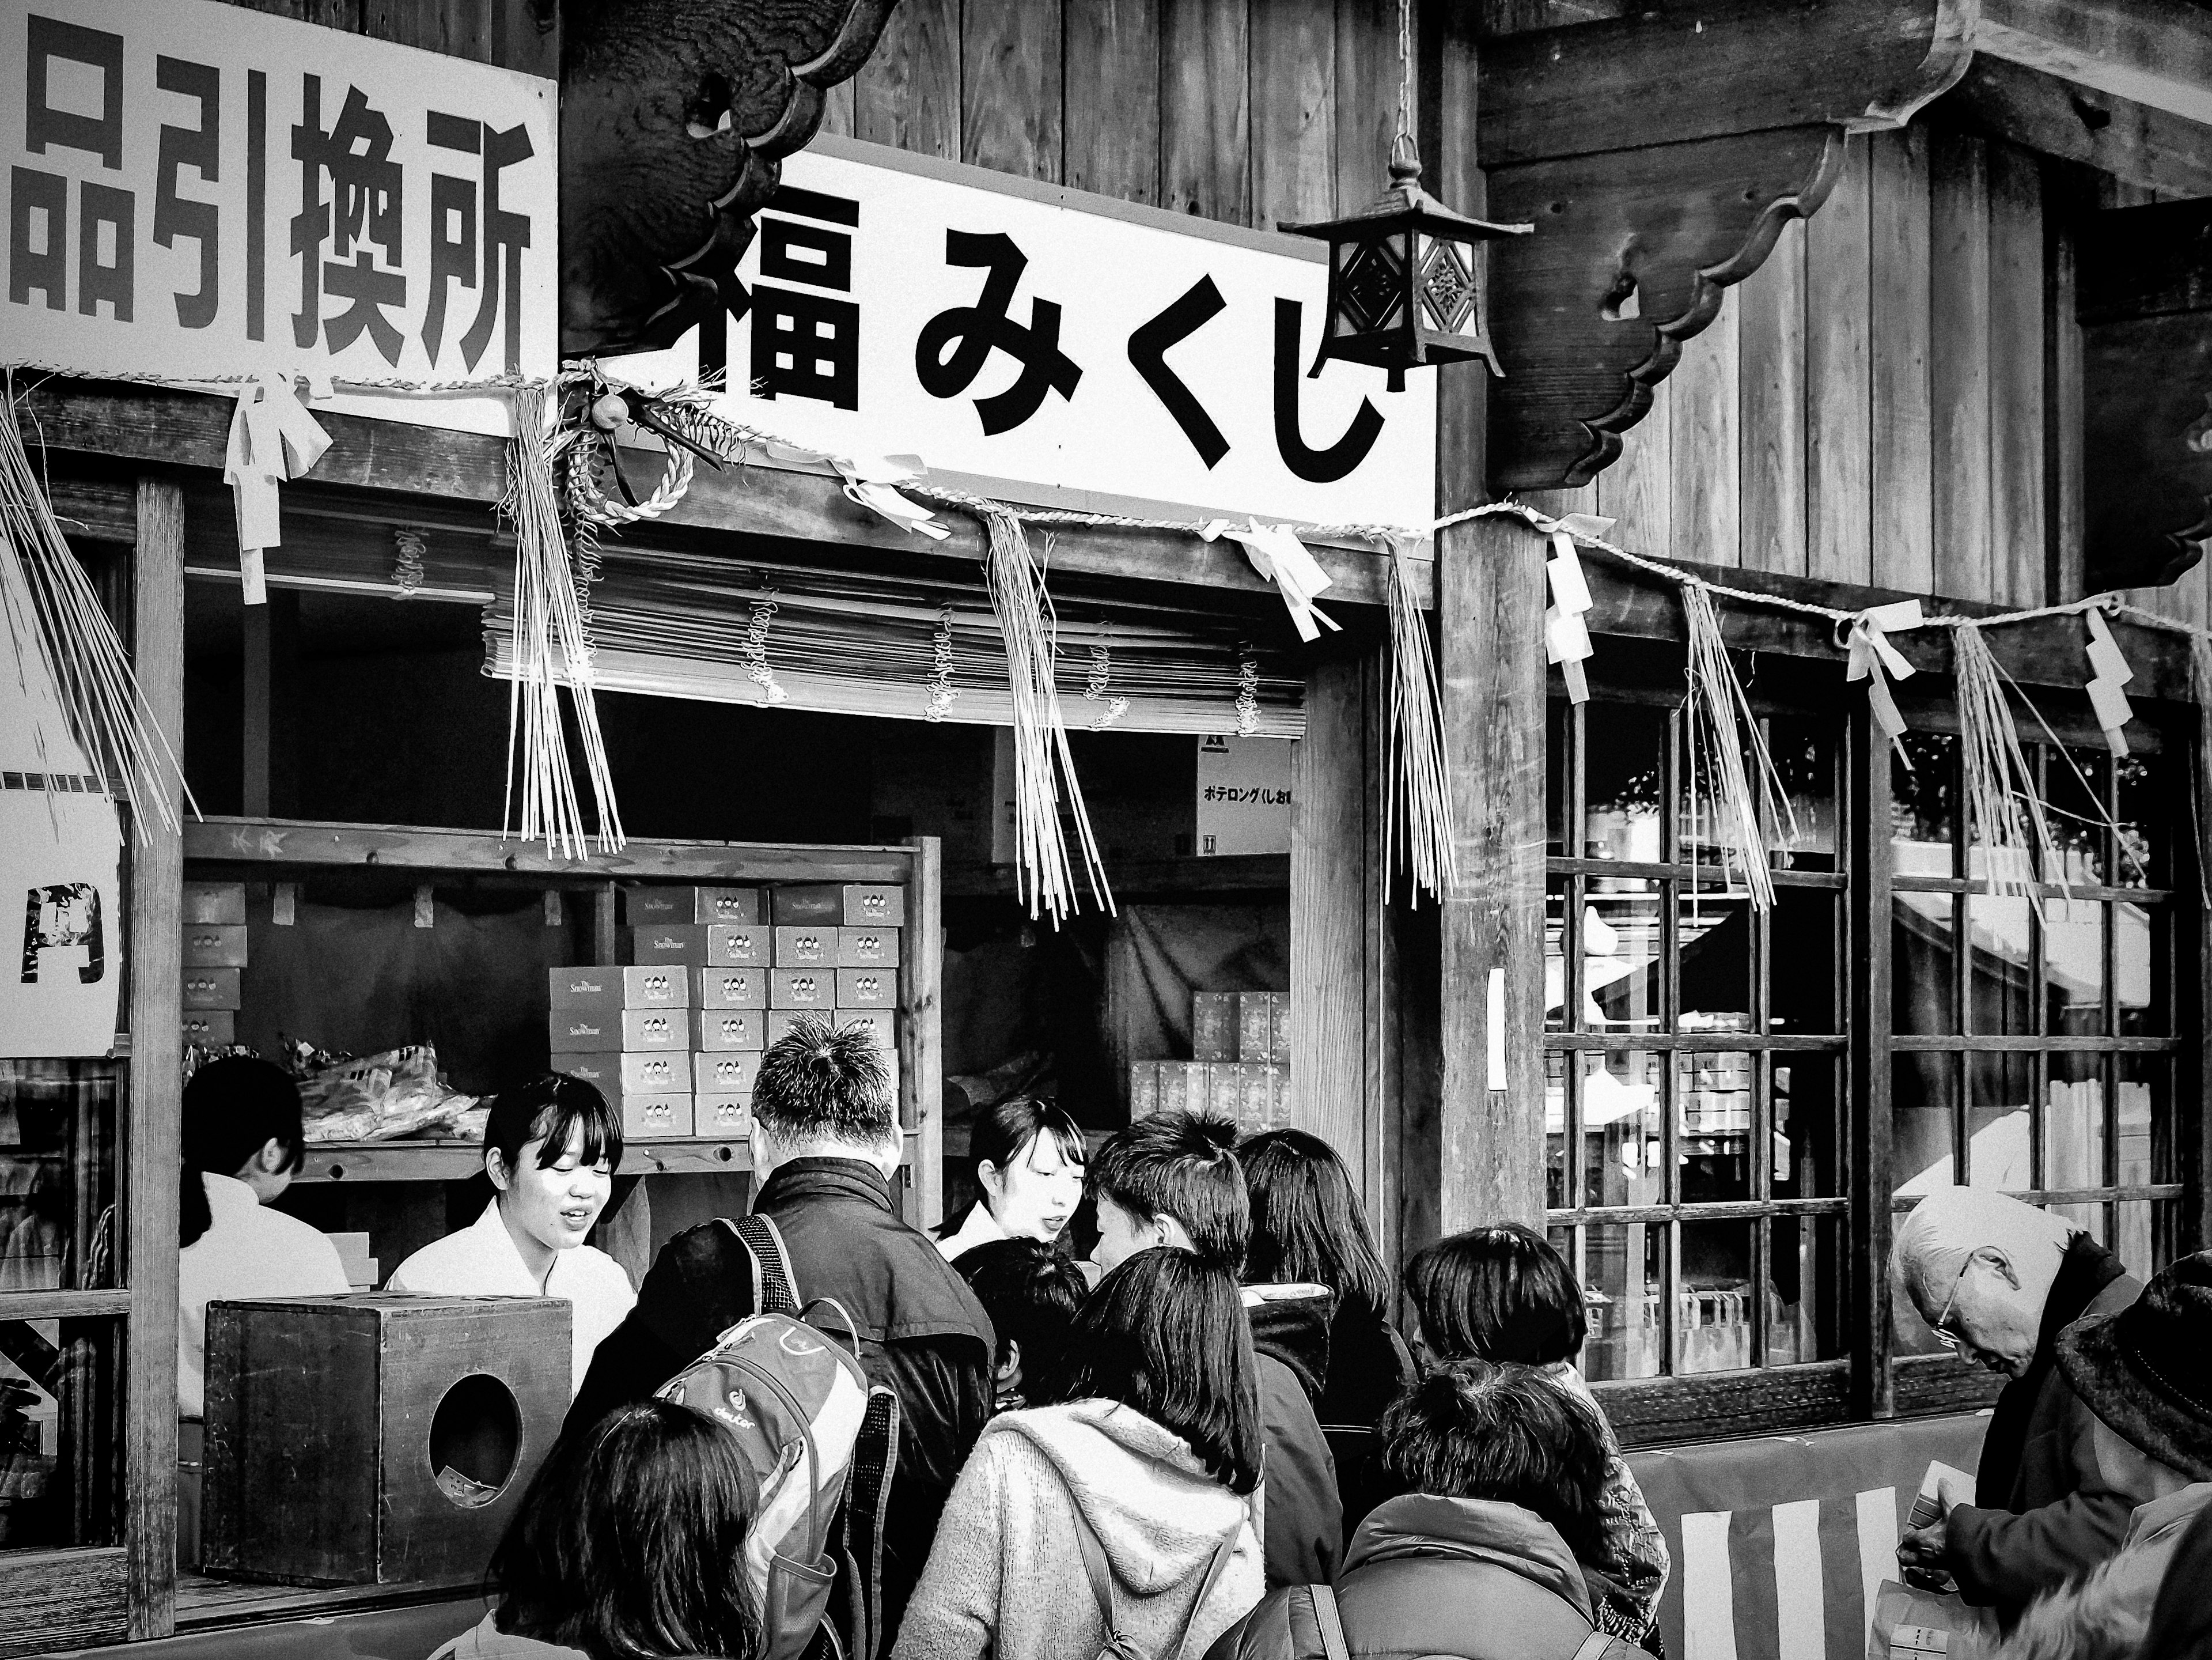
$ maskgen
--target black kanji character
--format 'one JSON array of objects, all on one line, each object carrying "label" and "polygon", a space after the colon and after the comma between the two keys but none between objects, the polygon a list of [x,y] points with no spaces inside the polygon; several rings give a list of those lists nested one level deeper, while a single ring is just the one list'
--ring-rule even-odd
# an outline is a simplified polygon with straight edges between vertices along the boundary
[{"label": "black kanji character", "polygon": [[[327,134],[320,127],[320,76],[302,76],[302,120],[293,128],[291,155],[301,165],[301,209],[291,220],[290,250],[301,259],[301,301],[294,319],[295,344],[311,348],[322,331],[321,297],[324,290],[352,302],[327,325],[329,349],[342,352],[366,331],[386,362],[397,366],[403,342],[398,328],[383,314],[383,307],[405,305],[405,277],[400,274],[404,169],[392,156],[392,131],[387,119],[372,108],[358,87],[349,87],[335,125]],[[332,197],[325,201],[321,189],[325,173],[332,183]],[[368,247],[369,242],[382,249],[384,270]],[[326,241],[333,258],[320,258]]]},{"label": "black kanji character", "polygon": [[1127,347],[1128,360],[1160,401],[1210,471],[1231,447],[1188,386],[1165,362],[1165,351],[1189,337],[1226,307],[1210,275],[1203,277],[1173,303],[1132,332]]},{"label": "black kanji character", "polygon": [[216,204],[179,194],[181,168],[194,167],[203,185],[217,184],[221,177],[220,72],[216,67],[160,55],[156,60],[156,88],[195,100],[200,108],[198,125],[187,128],[165,123],[160,130],[153,234],[155,241],[167,248],[179,234],[198,243],[199,272],[198,290],[173,295],[179,326],[192,329],[206,328],[214,321],[218,307],[219,212]]},{"label": "black kanji character", "polygon": [[511,374],[520,368],[521,252],[532,245],[530,216],[501,209],[500,173],[535,155],[526,131],[520,125],[503,131],[477,121],[433,111],[428,113],[426,136],[431,146],[482,157],[482,211],[479,223],[477,185],[473,179],[442,173],[432,175],[431,286],[422,340],[434,365],[442,347],[447,289],[453,282],[478,291],[478,312],[460,344],[466,368],[474,371],[504,306],[504,368]]},{"label": "black kanji character", "polygon": [[858,408],[859,307],[856,302],[757,282],[753,293],[750,374],[757,392],[765,398],[787,394],[820,398],[840,409]]},{"label": "black kanji character", "polygon": [[1007,391],[975,401],[985,435],[992,435],[1017,428],[1038,411],[1048,390],[1071,400],[1083,372],[1058,346],[1061,307],[1055,302],[1033,298],[1030,323],[1025,328],[1007,314],[1028,260],[1004,233],[978,234],[947,229],[946,261],[951,265],[987,268],[988,274],[977,305],[944,310],[925,325],[916,343],[916,374],[925,391],[939,399],[958,397],[975,380],[994,349],[1005,351],[1022,364],[1020,375]]}]

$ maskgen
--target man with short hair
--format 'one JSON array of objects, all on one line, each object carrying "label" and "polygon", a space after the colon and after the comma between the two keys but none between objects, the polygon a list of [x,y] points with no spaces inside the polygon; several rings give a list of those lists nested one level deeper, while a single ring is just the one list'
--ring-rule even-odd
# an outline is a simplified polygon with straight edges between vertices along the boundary
[{"label": "man with short hair", "polygon": [[[899,1217],[889,1181],[901,1164],[902,1142],[889,1071],[867,1028],[802,1018],[763,1054],[754,1086],[751,1132],[757,1213],[772,1219],[786,1244],[800,1300],[833,1299],[854,1319],[869,1382],[893,1388],[902,1407],[899,1445],[884,1541],[884,1652],[925,1563],[944,1501],[992,1410],[995,1337],[986,1311],[931,1239]],[[595,1421],[610,1406],[653,1392],[751,1310],[750,1261],[732,1229],[710,1222],[672,1238],[647,1273],[631,1318],[602,1344],[569,1421]]]},{"label": "man with short hair", "polygon": [[2111,1557],[2121,1546],[2134,1508],[2157,1495],[2146,1488],[2147,1466],[2098,1434],[2098,1421],[2057,1365],[2058,1335],[2077,1319],[2110,1315],[2133,1304],[2142,1287],[2113,1254],[2057,1216],[1991,1189],[1950,1187],[1931,1191],[1899,1225],[1892,1268],[1911,1303],[1940,1338],[1964,1358],[2011,1379],[1997,1399],[1982,1450],[1972,1505],[1954,1504],[1930,1526],[1908,1532],[1897,1554],[1903,1564],[1950,1572],[1968,1602],[1993,1608],[2008,1627],[2038,1595],[2056,1589]]},{"label": "man with short hair", "polygon": [[[1333,1295],[1320,1286],[1244,1287],[1243,1299],[1252,1330],[1265,1449],[1261,1520],[1267,1584],[1273,1585],[1327,1581],[1334,1577],[1342,1548],[1342,1510],[1333,1458],[1314,1409],[1326,1376]],[[1240,1276],[1250,1231],[1249,1200],[1241,1167],[1234,1156],[1235,1128],[1224,1121],[1180,1111],[1140,1118],[1108,1140],[1089,1167],[1100,1233],[1093,1260],[1108,1273],[1142,1250],[1162,1245],[1185,1247],[1233,1276]]]}]

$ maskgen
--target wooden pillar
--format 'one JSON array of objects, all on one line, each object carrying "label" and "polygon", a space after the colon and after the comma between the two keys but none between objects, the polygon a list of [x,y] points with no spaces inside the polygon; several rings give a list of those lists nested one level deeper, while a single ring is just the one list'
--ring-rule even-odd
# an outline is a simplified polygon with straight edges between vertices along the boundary
[{"label": "wooden pillar", "polygon": [[899,1030],[902,1123],[914,1135],[910,1150],[915,1213],[908,1219],[922,1227],[933,1227],[943,1218],[942,1011],[942,843],[937,836],[915,836],[908,842],[914,854],[902,946],[905,1011]]},{"label": "wooden pillar", "polygon": [[[131,1639],[167,1636],[173,1628],[176,1451],[175,1348],[178,1314],[177,1174],[180,1162],[182,842],[141,804],[129,848],[128,972],[131,1054],[124,1159],[129,1221],[124,1234],[131,1301],[126,1379],[125,1528]],[[183,752],[184,651],[184,508],[179,485],[151,478],[139,481],[131,625],[135,671],[146,702],[175,755]]]}]

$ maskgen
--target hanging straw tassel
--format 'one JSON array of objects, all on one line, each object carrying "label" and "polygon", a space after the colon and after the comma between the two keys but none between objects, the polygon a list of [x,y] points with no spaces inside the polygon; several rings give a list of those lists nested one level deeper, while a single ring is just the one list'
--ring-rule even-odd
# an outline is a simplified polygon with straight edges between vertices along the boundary
[{"label": "hanging straw tassel", "polygon": [[1049,601],[1020,520],[1001,508],[982,508],[988,534],[985,565],[987,582],[1007,654],[1015,745],[1017,885],[1032,918],[1048,912],[1056,925],[1074,909],[1073,872],[1060,816],[1057,781],[1063,781],[1093,895],[1111,914],[1114,904],[1073,763],[1055,684],[1055,642]]},{"label": "hanging straw tassel", "polygon": [[518,745],[521,762],[520,836],[526,840],[544,838],[549,856],[586,857],[588,842],[568,756],[558,693],[563,678],[569,685],[579,735],[595,804],[600,851],[617,852],[624,842],[593,695],[592,648],[582,608],[580,574],[573,562],[560,520],[545,416],[547,395],[543,388],[525,387],[514,393],[514,434],[508,450],[509,484],[500,511],[515,530],[514,659],[511,682],[507,804],[502,825],[514,825]]},{"label": "hanging straw tassel", "polygon": [[[1424,890],[1439,904],[1456,877],[1449,767],[1441,733],[1439,681],[1432,648],[1403,538],[1390,538],[1388,597],[1391,645],[1391,684],[1387,738],[1389,776],[1386,795],[1386,847],[1404,848],[1416,906]],[[1384,903],[1389,902],[1394,860],[1384,860]]]},{"label": "hanging straw tassel", "polygon": [[137,807],[132,820],[143,838],[149,814],[172,834],[181,827],[172,783],[198,815],[176,757],[144,698],[118,637],[79,562],[71,553],[27,453],[15,414],[11,376],[0,389],[0,602],[15,659],[17,682],[33,708],[43,701],[30,680],[28,665],[43,662],[67,732],[33,732],[42,757],[51,741],[73,743],[111,800],[120,793]]},{"label": "hanging straw tassel", "polygon": [[[1798,833],[1793,811],[1729,655],[1711,594],[1703,582],[1692,578],[1682,588],[1688,635],[1686,736],[1692,812],[1699,774],[1698,752],[1704,751],[1703,773],[1712,793],[1712,830],[1722,854],[1723,877],[1731,867],[1739,872],[1755,908],[1764,912],[1773,905],[1773,888],[1761,822],[1785,827],[1785,845],[1795,842]],[[1742,738],[1749,734],[1749,762]]]},{"label": "hanging straw tassel", "polygon": [[1984,848],[1987,891],[1993,894],[2031,894],[2034,886],[2030,853],[2041,854],[2045,869],[2056,869],[2051,836],[2003,689],[2001,672],[1976,625],[1955,623],[1952,633],[1966,796],[1973,841]]}]

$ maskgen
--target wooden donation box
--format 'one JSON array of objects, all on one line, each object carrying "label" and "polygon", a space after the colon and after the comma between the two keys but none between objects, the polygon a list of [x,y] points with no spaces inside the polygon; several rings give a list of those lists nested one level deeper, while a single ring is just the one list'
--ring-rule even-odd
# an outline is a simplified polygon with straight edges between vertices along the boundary
[{"label": "wooden donation box", "polygon": [[367,1294],[210,1304],[207,1324],[202,1571],[220,1576],[318,1586],[479,1578],[530,1478],[558,1434],[571,1397],[571,1306],[562,1298]]}]

